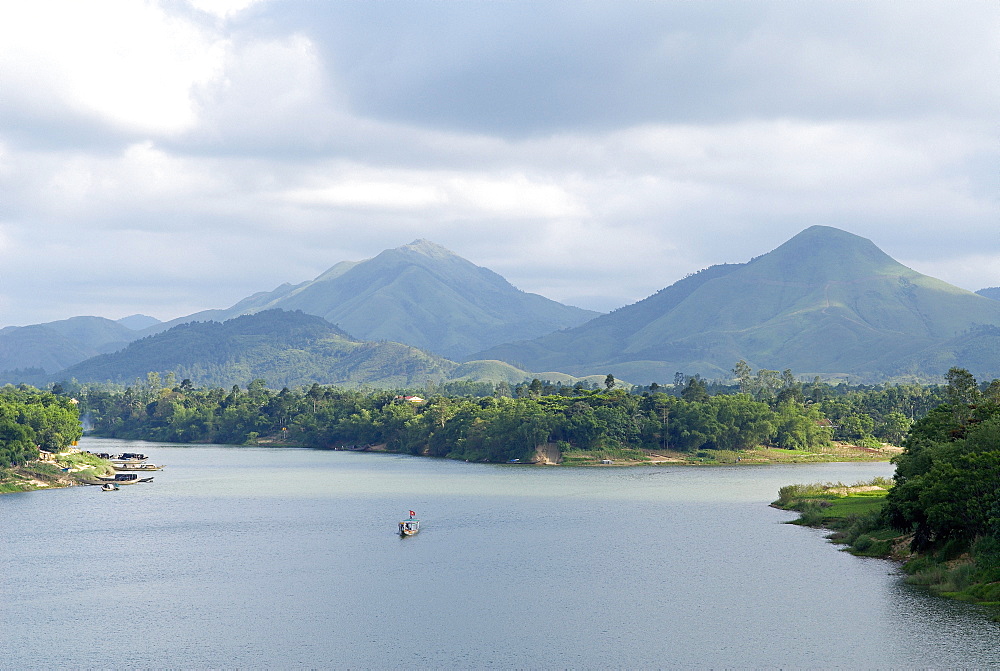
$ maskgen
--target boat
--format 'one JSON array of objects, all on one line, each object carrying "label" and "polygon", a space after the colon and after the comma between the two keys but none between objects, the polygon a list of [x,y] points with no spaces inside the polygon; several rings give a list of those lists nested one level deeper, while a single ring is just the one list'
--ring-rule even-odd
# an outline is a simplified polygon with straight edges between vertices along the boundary
[{"label": "boat", "polygon": [[110,482],[107,482],[100,486],[102,491],[117,491],[120,489],[119,486]]},{"label": "boat", "polygon": [[133,472],[129,473],[115,473],[114,476],[99,476],[98,479],[100,482],[92,484],[111,483],[118,485],[126,484],[147,483],[152,481],[153,477],[140,478],[138,473]]},{"label": "boat", "polygon": [[122,453],[111,458],[110,460],[114,464],[137,464],[145,462],[148,458],[146,455],[138,453]]},{"label": "boat", "polygon": [[157,471],[161,470],[166,466],[147,463],[140,462],[136,463],[113,463],[112,465],[115,471]]},{"label": "boat", "polygon": [[416,535],[419,531],[419,520],[415,519],[415,512],[411,510],[409,513],[409,518],[403,521],[399,522],[398,528],[398,532],[401,537]]}]

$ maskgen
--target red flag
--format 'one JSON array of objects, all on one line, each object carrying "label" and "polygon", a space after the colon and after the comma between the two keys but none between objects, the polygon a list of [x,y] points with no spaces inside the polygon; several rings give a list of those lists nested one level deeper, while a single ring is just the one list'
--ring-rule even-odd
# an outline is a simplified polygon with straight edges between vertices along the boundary
[{"label": "red flag", "polygon": [[410,517],[414,517],[416,513],[414,511],[410,510],[409,513]]}]

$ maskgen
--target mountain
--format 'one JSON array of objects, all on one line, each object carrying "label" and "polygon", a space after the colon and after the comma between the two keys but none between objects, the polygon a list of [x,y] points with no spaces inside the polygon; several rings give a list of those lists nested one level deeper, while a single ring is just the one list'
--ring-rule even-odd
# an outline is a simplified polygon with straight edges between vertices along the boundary
[{"label": "mountain", "polygon": [[195,385],[216,386],[244,385],[254,379],[263,378],[272,387],[305,385],[313,383],[350,385],[363,383],[391,387],[422,386],[428,380],[442,380],[456,367],[455,363],[398,343],[359,342],[319,317],[274,309],[240,317],[224,322],[191,322],[136,341],[119,351],[94,357],[63,370],[53,380],[77,379],[82,382],[114,382],[127,384],[146,377],[148,372],[174,373],[178,381],[188,377]]},{"label": "mountain", "polygon": [[1000,287],[990,287],[988,288],[981,289],[975,292],[977,294],[991,299],[1000,301]]},{"label": "mountain", "polygon": [[276,308],[320,316],[361,340],[400,342],[450,358],[459,358],[478,350],[512,340],[533,338],[555,330],[582,324],[600,313],[561,304],[536,294],[520,291],[497,273],[474,264],[440,246],[426,240],[418,240],[408,245],[387,250],[366,261],[339,263],[315,279],[298,285],[284,284],[273,291],[255,294],[226,309],[201,312],[152,328],[150,333],[178,323],[207,319],[220,320]]},{"label": "mountain", "polygon": [[135,314],[116,320],[118,323],[132,330],[140,330],[155,326],[163,322],[155,318],[141,314]]},{"label": "mountain", "polygon": [[[868,240],[833,227],[812,226],[769,253],[742,264],[714,266],[683,279],[645,299],[579,326],[529,340],[502,345],[469,356],[476,359],[499,359],[530,370],[560,370],[575,375],[605,371],[633,381],[672,381],[675,372],[725,378],[740,358],[755,368],[786,369],[802,374],[841,374],[877,380],[907,375],[938,376],[999,336],[981,327],[1000,324],[1000,303],[918,273],[898,263]],[[980,375],[1000,375],[1000,360],[988,357],[978,362]]]},{"label": "mountain", "polygon": [[122,324],[101,317],[82,316],[58,321],[21,327],[13,326],[0,330],[0,372],[0,382],[21,382],[17,375],[7,374],[17,370],[32,369],[54,372],[99,354],[119,349],[139,336],[136,332]]}]

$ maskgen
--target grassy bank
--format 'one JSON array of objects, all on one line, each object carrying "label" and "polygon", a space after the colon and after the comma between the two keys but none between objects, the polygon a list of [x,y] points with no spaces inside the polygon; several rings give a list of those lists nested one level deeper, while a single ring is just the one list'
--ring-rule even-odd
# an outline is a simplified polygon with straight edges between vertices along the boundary
[{"label": "grassy bank", "polygon": [[846,550],[856,555],[891,559],[901,562],[909,583],[925,586],[935,594],[992,607],[994,621],[1000,621],[1000,541],[991,537],[980,538],[970,547],[946,543],[927,552],[915,553],[910,550],[911,534],[902,534],[888,526],[882,514],[886,495],[894,482],[883,477],[848,485],[837,483],[788,485],[779,489],[779,498],[771,504],[778,508],[800,512],[800,517],[790,523],[831,529],[830,540],[846,546]]},{"label": "grassy bank", "polygon": [[109,462],[86,452],[66,452],[55,455],[55,462],[41,461],[31,462],[23,466],[10,468],[0,468],[0,494],[21,492],[72,486],[81,484],[87,480],[92,480],[97,476],[114,472]]},{"label": "grassy bank", "polygon": [[614,466],[647,465],[716,465],[751,464],[808,463],[889,461],[901,449],[889,446],[877,450],[841,443],[812,451],[761,447],[747,450],[700,450],[693,452],[681,452],[669,450],[607,449],[586,451],[570,449],[562,452],[562,465],[586,466],[601,465],[605,461],[611,461]]}]

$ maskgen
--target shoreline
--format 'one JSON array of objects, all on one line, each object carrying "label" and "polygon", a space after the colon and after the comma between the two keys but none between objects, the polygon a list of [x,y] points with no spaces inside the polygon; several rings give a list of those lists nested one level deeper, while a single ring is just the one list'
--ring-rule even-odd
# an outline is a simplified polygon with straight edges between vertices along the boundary
[{"label": "shoreline", "polygon": [[75,451],[56,454],[53,461],[43,460],[32,461],[22,466],[0,468],[0,495],[59,489],[91,484],[85,480],[113,472],[110,463],[86,452]]},{"label": "shoreline", "polygon": [[[949,555],[940,551],[917,552],[910,548],[914,533],[903,533],[887,527],[881,513],[890,484],[878,478],[871,482],[852,485],[835,484],[789,485],[779,490],[779,499],[769,505],[775,508],[798,513],[799,517],[786,523],[831,531],[826,537],[829,542],[843,546],[842,550],[857,556],[881,559],[893,562],[907,575],[906,583],[925,587],[933,595],[985,607],[989,618],[1000,623],[1000,583],[984,582],[982,576],[978,579],[955,579],[964,573],[967,577],[976,567],[978,558],[975,546],[957,555]],[[995,562],[999,559],[986,555],[986,562]]]}]

